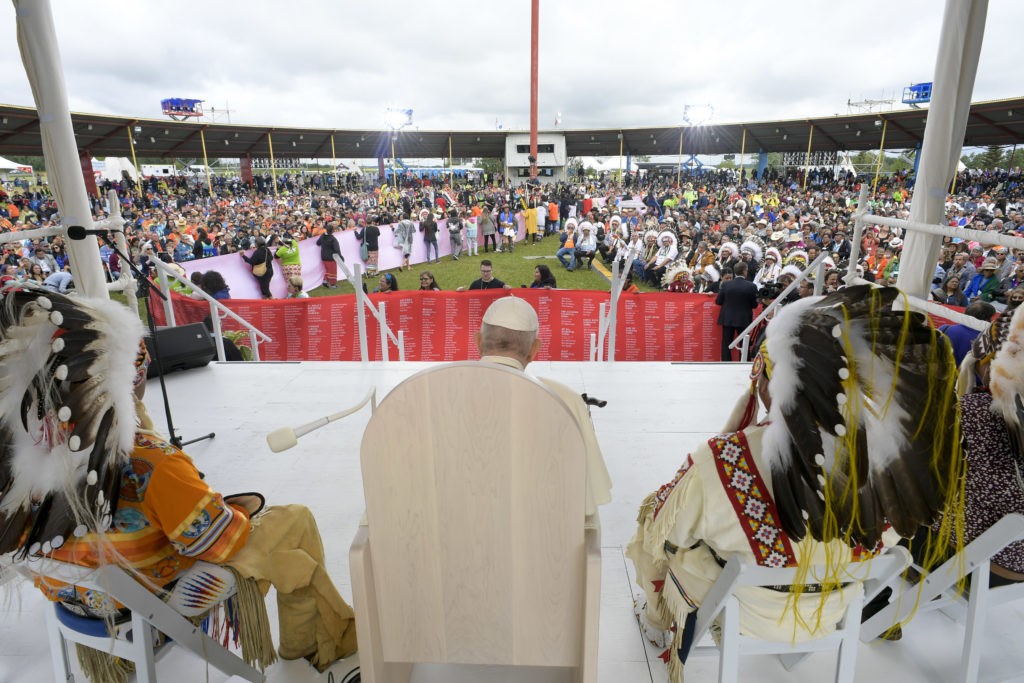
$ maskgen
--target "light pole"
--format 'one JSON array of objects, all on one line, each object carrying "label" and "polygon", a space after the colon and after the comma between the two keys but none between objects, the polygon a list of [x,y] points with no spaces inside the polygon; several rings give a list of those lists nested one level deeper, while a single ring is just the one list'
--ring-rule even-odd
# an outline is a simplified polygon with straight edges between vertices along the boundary
[{"label": "light pole", "polygon": [[406,127],[412,124],[413,109],[404,109],[388,108],[385,113],[385,123],[391,131],[391,152],[393,180],[396,190],[398,186],[396,172],[395,141],[399,132]]},{"label": "light pole", "polygon": [[[697,105],[685,105],[683,112],[683,121],[690,127],[701,127],[710,123],[714,114],[714,107],[710,104],[701,104]],[[680,135],[679,159],[677,169],[677,185],[680,185],[683,141],[683,131],[681,128]],[[696,159],[695,154],[691,153],[691,159]]]}]

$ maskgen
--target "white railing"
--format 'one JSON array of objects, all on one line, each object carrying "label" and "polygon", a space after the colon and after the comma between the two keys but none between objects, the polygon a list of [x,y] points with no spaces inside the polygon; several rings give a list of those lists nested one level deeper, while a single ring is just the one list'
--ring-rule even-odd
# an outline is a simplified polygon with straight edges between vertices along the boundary
[{"label": "white railing", "polygon": [[822,252],[797,278],[778,294],[771,304],[763,309],[760,315],[755,318],[729,345],[730,350],[740,345],[741,356],[739,361],[746,362],[749,357],[750,335],[760,322],[770,316],[775,309],[779,307],[789,294],[813,273],[815,273],[814,288],[814,295],[820,295],[823,288],[825,260],[831,255],[827,252]]},{"label": "white railing", "polygon": [[167,326],[176,326],[171,294],[170,282],[169,278],[173,278],[196,293],[209,304],[213,328],[213,333],[219,361],[225,361],[225,357],[221,321],[221,313],[230,317],[248,330],[254,361],[260,361],[259,346],[260,341],[271,342],[272,338],[256,328],[229,308],[181,276],[166,264],[158,259],[154,261],[154,266],[161,274],[159,285],[161,291],[164,295],[163,305]]},{"label": "white railing", "polygon": [[368,362],[369,356],[364,305],[376,319],[379,325],[382,360],[386,362],[390,360],[389,347],[389,340],[395,345],[398,351],[400,361],[405,361],[404,333],[401,329],[396,334],[392,332],[386,321],[385,312],[385,305],[383,300],[376,306],[371,302],[363,291],[360,264],[355,264],[354,270],[350,270],[343,260],[337,254],[333,257],[339,269],[343,272],[355,291],[357,306],[357,321],[360,344],[360,358],[363,363]]},{"label": "white railing", "polygon": [[[1024,238],[989,232],[950,226],[921,223],[907,220],[873,215],[868,211],[867,200],[868,189],[866,183],[862,183],[855,220],[854,231],[848,270],[844,280],[848,285],[868,283],[856,275],[856,265],[859,258],[864,226],[868,224],[921,232],[937,235],[973,240],[983,244],[1006,246],[1024,250]],[[986,329],[988,322],[977,319],[946,307],[926,298],[908,295],[906,300],[912,308],[947,319],[955,323],[980,331]],[[894,306],[902,305],[898,299]]]},{"label": "white railing", "polygon": [[[116,249],[125,255],[130,257],[125,236],[123,230],[125,222],[121,215],[120,202],[114,190],[109,190],[107,195],[109,215],[105,220],[94,223],[94,229],[106,229],[113,232]],[[109,291],[117,291],[122,292],[130,309],[137,312],[138,308],[137,293],[137,284],[127,264],[122,264],[118,279],[107,284]],[[109,270],[108,264],[102,265]]]},{"label": "white railing", "polygon": [[[598,333],[590,335],[590,361],[595,362],[602,361],[615,362],[617,315],[618,302],[621,294],[623,283],[636,256],[638,249],[632,246],[627,249],[626,254],[622,259],[616,257],[613,261],[609,301],[601,303],[599,309],[599,328]],[[607,351],[604,347],[607,338]]]},{"label": "white railing", "polygon": [[0,243],[18,242],[38,238],[54,236],[58,235],[66,237],[66,231],[64,227],[60,226],[51,226],[53,227],[40,228],[16,231],[12,232],[0,233]]},{"label": "white railing", "polygon": [[[613,261],[609,302],[601,304],[599,308],[599,330],[597,334],[592,334],[590,340],[590,361],[600,361],[615,362],[617,315],[618,302],[621,295],[622,287],[634,260],[639,255],[641,244],[627,245],[625,255],[620,258],[617,254]],[[607,350],[605,350],[605,339],[607,339]]]},{"label": "white railing", "polygon": [[[110,215],[102,221],[88,221],[90,229],[107,230],[114,235],[115,245],[123,254],[128,254],[126,242],[123,231],[124,221],[120,212],[120,205],[115,191],[109,190],[108,199],[111,209]],[[0,234],[0,244],[56,236],[60,236],[70,243],[67,233],[68,226],[63,223],[55,226],[25,230]],[[128,267],[123,267],[118,279],[106,284],[108,291],[122,292],[126,299],[127,307],[137,312],[136,283],[130,272]],[[71,271],[74,278],[76,272],[76,264],[71,260]],[[70,248],[67,252],[70,259],[72,253]]]}]

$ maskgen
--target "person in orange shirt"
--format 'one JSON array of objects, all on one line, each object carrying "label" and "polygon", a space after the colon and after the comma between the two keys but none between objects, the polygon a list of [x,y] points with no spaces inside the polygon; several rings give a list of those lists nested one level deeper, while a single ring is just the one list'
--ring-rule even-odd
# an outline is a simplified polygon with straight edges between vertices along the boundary
[{"label": "person in orange shirt", "polygon": [[[571,272],[575,269],[576,261],[576,243],[579,238],[575,235],[576,223],[575,219],[570,218],[566,223],[566,230],[560,236],[560,249],[555,253],[559,261],[565,268]],[[570,256],[567,263],[565,256]]]},{"label": "person in orange shirt", "polygon": [[[221,495],[208,486],[189,457],[157,434],[141,400],[148,362],[140,319],[117,302],[68,297],[26,285],[20,291],[7,293],[9,308],[0,314],[0,340],[29,339],[29,344],[0,344],[0,364],[22,367],[23,371],[0,378],[3,395],[22,397],[0,414],[0,453],[10,484],[0,492],[0,554],[42,555],[86,566],[115,562],[177,609],[186,605],[167,589],[172,582],[187,580],[199,561],[226,566],[235,583],[247,582],[252,591],[240,591],[235,604],[248,618],[264,608],[262,600],[243,597],[277,587],[281,658],[307,658],[321,673],[335,660],[353,653],[357,647],[354,616],[326,573],[322,543],[313,514],[303,506],[277,506],[264,510],[260,494]],[[81,616],[117,619],[120,606],[110,597],[41,577],[37,583],[45,595]],[[41,478],[36,470],[41,459],[56,459],[58,476]],[[272,641],[258,644],[260,662],[273,662]],[[217,602],[217,589],[200,595],[210,608]],[[88,348],[103,348],[98,358]]]},{"label": "person in orange shirt", "polygon": [[548,203],[547,208],[548,212],[547,233],[552,234],[556,231],[560,231],[559,218],[559,204],[553,200]]},{"label": "person in orange shirt", "polygon": [[867,266],[875,274],[875,281],[881,282],[886,268],[895,256],[895,250],[890,246],[885,247],[876,249],[875,254],[867,262]]}]

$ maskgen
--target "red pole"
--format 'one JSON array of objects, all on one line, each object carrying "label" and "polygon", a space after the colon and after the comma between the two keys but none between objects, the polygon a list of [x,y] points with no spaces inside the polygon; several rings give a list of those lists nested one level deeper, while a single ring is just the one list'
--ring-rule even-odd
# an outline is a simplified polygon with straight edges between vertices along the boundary
[{"label": "red pole", "polygon": [[101,197],[96,182],[95,175],[93,171],[91,155],[87,149],[79,150],[79,158],[85,183],[86,189],[89,194]]},{"label": "red pole", "polygon": [[530,133],[530,154],[533,160],[530,167],[530,178],[535,180],[537,176],[538,132],[538,44],[539,22],[539,0],[532,0],[531,43],[531,88]]},{"label": "red pole", "polygon": [[246,153],[240,159],[240,173],[243,183],[251,187],[253,184],[253,178],[251,160],[250,154]]}]

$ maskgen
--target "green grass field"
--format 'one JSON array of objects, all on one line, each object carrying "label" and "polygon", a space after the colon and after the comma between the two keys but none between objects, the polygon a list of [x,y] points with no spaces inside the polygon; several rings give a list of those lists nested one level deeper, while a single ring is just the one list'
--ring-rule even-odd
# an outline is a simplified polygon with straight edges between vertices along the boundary
[{"label": "green grass field", "polygon": [[[471,256],[464,254],[456,262],[449,256],[443,256],[440,263],[424,263],[415,265],[408,271],[392,270],[388,271],[396,276],[400,292],[419,289],[419,273],[429,270],[442,290],[451,291],[460,286],[468,287],[471,282],[480,277],[479,269],[481,260],[488,259],[492,261],[494,277],[515,288],[533,283],[535,265],[546,264],[551,270],[560,289],[609,290],[609,282],[596,270],[578,269],[569,273],[555,257],[559,244],[557,236],[550,236],[535,244],[517,243],[513,253],[486,253],[481,249],[479,255]],[[327,296],[339,294],[353,293],[352,286],[340,276],[338,289],[329,289],[322,286],[310,291],[310,296]],[[377,277],[371,281],[366,279],[368,291],[372,292],[378,286]],[[656,291],[647,285],[641,285],[642,291]]]}]

